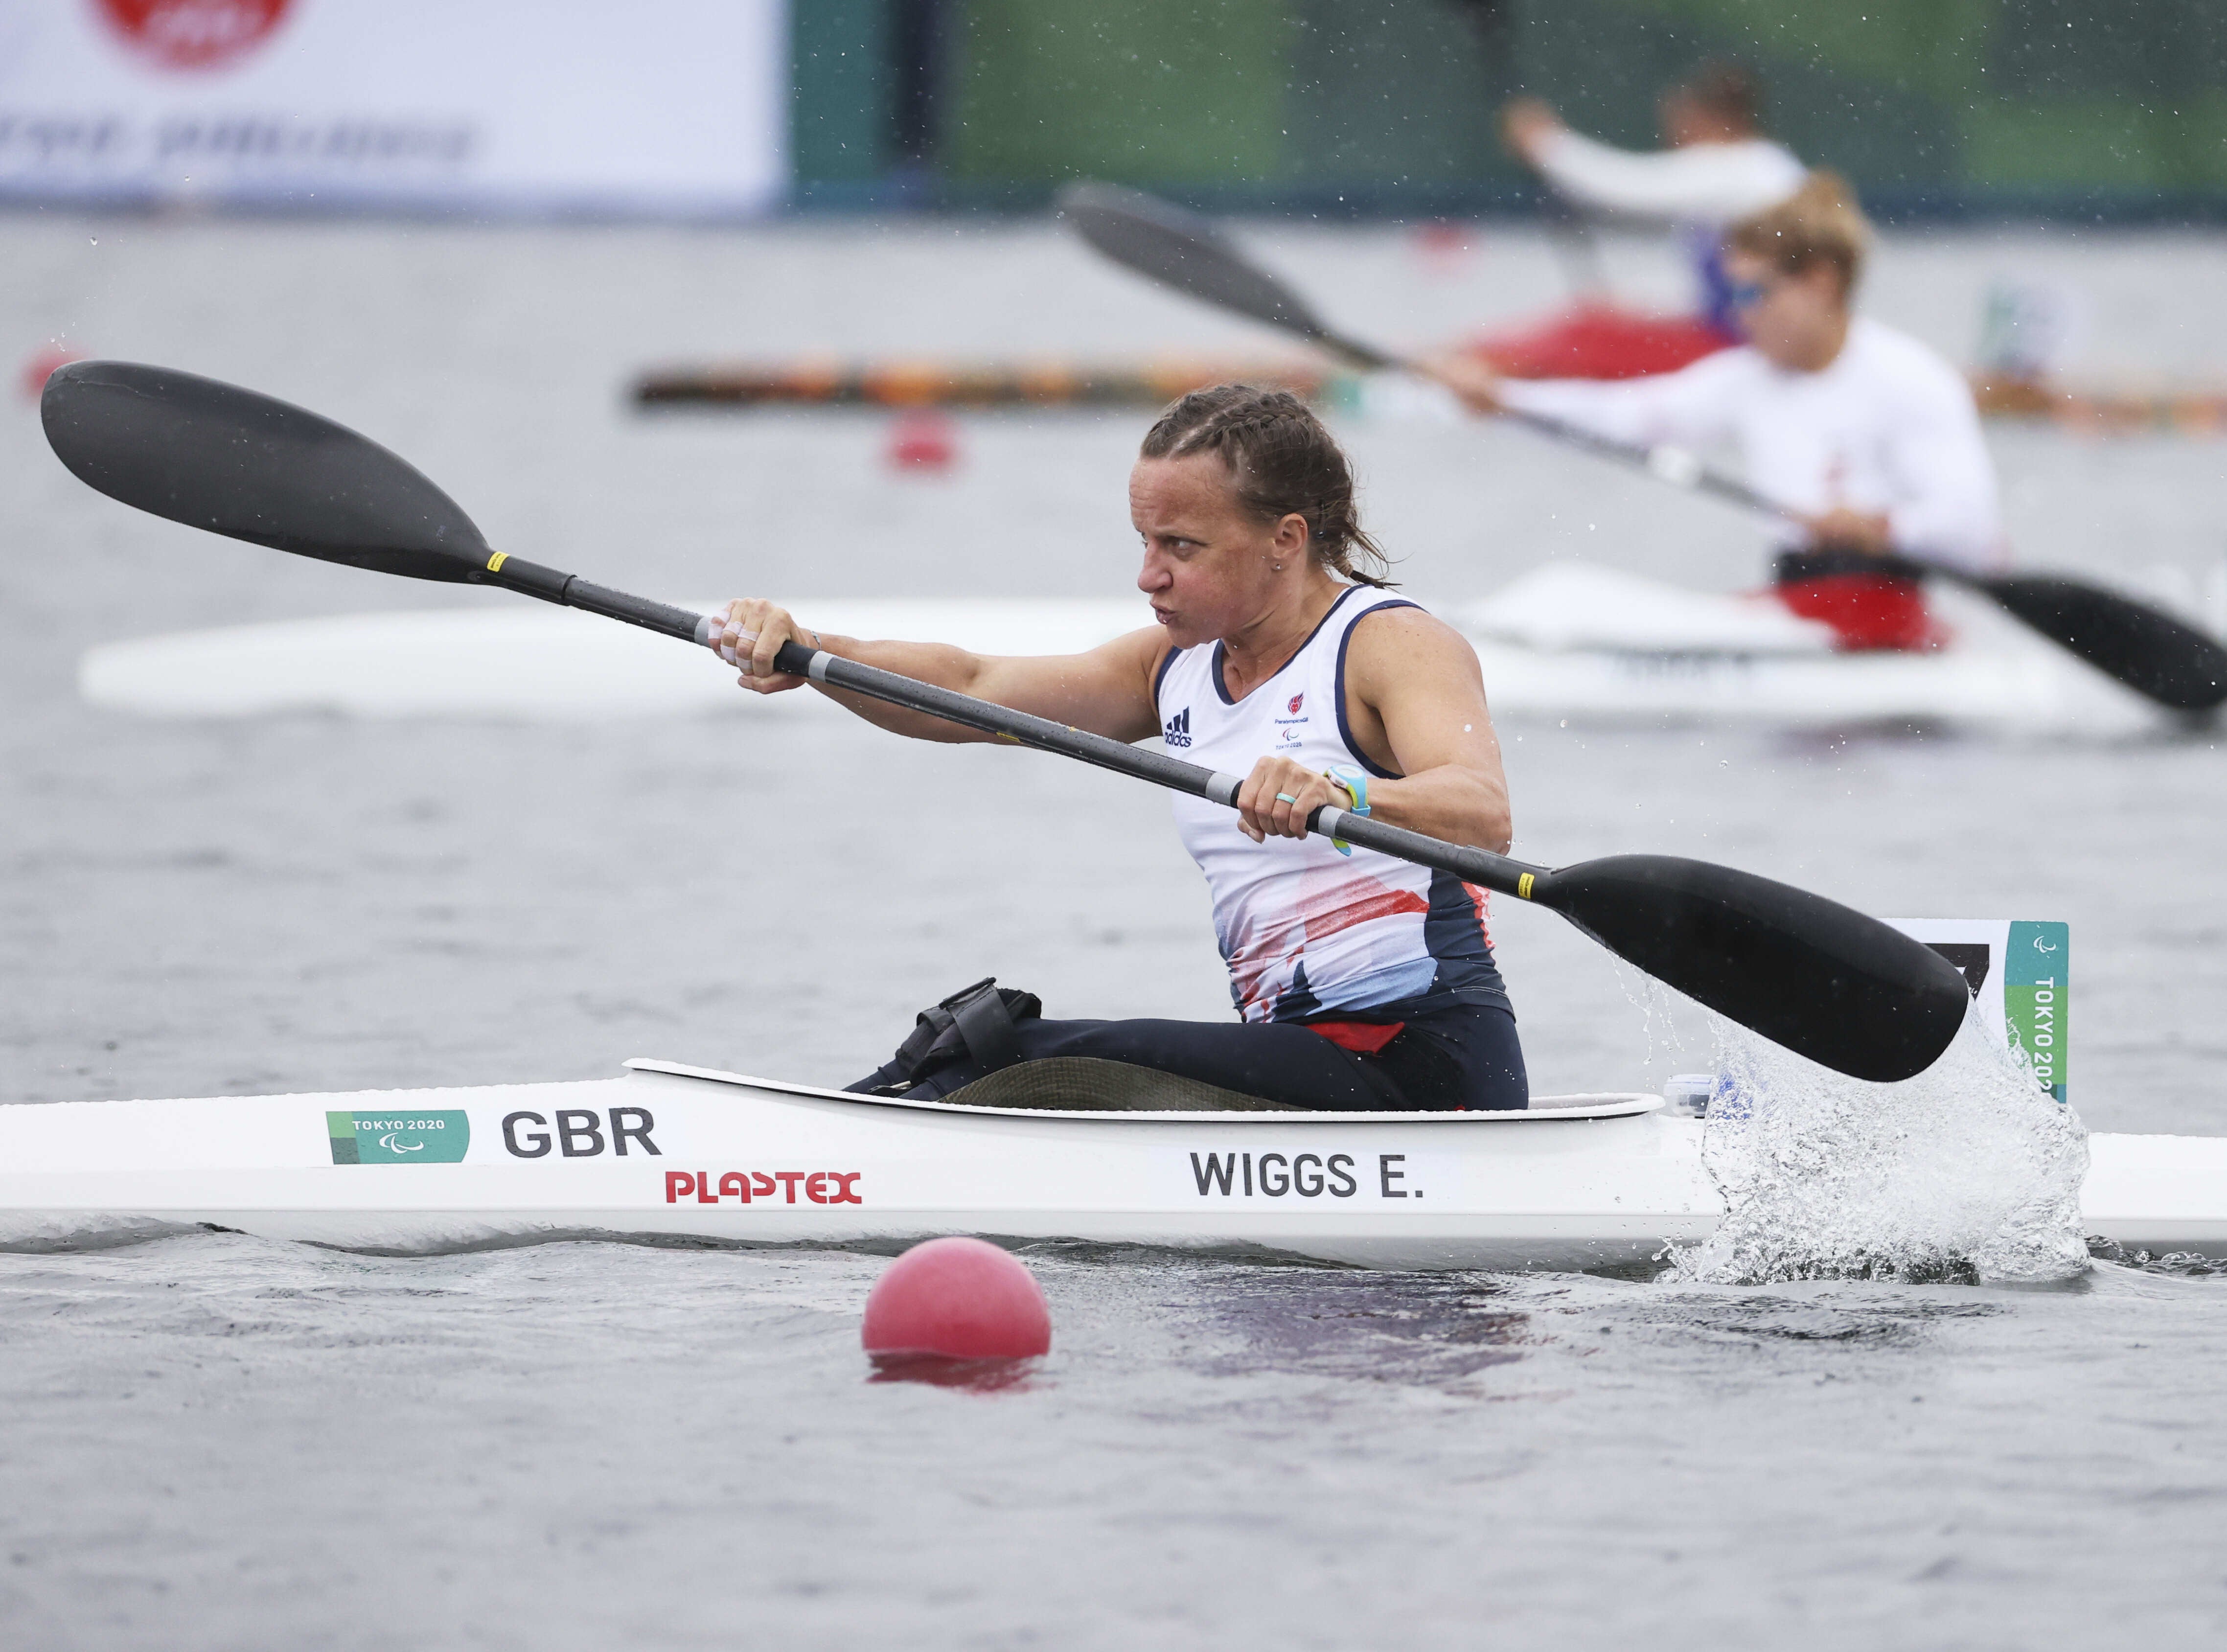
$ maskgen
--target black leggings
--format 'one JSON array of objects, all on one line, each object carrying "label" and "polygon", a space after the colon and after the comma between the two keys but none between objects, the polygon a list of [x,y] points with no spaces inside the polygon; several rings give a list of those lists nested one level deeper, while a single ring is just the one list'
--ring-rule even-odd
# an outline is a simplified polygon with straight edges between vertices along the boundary
[{"label": "black leggings", "polygon": [[[1201,1023],[1171,1020],[1024,1020],[1016,1026],[1024,1061],[1064,1057],[1095,1057],[1154,1069],[1295,1107],[1329,1110],[1412,1111],[1521,1109],[1528,1105],[1528,1081],[1514,1015],[1501,1005],[1458,1004],[1404,1018],[1404,1029],[1375,1056],[1349,1050],[1296,1023]],[[937,1069],[905,1094],[915,1100],[941,1097],[985,1075],[985,1068],[969,1059]],[[1386,1020],[1401,1019],[1394,1005],[1370,1012]]]}]

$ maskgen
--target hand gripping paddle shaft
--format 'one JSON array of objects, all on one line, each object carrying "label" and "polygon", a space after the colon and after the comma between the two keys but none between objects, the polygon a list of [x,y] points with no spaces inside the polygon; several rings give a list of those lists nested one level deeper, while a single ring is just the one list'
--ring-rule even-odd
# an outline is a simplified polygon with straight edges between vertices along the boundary
[{"label": "hand gripping paddle shaft", "polygon": [[[2227,647],[2160,610],[2092,584],[2059,576],[1975,574],[1937,562],[1902,556],[1881,559],[1879,567],[1911,577],[1943,577],[1988,596],[2019,621],[2157,704],[2181,712],[2207,712],[2227,702]],[[1413,367],[1412,363],[1333,331],[1292,288],[1247,258],[1215,225],[1140,192],[1094,182],[1068,185],[1059,195],[1060,211],[1089,245],[1115,263],[1205,302],[1301,336],[1369,370]],[[1661,480],[1784,520],[1791,514],[1784,505],[1672,446],[1650,447],[1611,439],[1553,417],[1504,407],[1501,415],[1559,442],[1645,469]]]},{"label": "hand gripping paddle shaft", "polygon": [[[420,473],[390,451],[321,417],[242,389],[153,367],[89,361],[63,367],[48,380],[41,406],[47,436],[64,465],[97,490],[155,515],[290,552],[417,578],[494,584],[701,644],[715,619],[632,596],[492,550],[460,508]],[[1878,921],[1808,892],[1728,868],[1669,857],[1625,854],[1552,871],[1324,807],[1310,817],[1310,829],[1550,908],[1638,968],[1784,1047],[1854,1077],[1880,1081],[1906,1079],[1930,1066],[1958,1031],[1969,998],[1960,974],[1937,954]],[[1233,807],[1239,779],[791,642],[777,656],[782,671]]]}]

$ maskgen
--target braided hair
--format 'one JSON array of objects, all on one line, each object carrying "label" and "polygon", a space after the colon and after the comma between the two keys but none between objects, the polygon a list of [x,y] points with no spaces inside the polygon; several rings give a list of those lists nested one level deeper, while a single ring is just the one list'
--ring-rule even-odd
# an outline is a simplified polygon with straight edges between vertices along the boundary
[{"label": "braided hair", "polygon": [[1292,392],[1239,384],[1224,384],[1187,393],[1168,407],[1143,439],[1140,457],[1181,458],[1208,452],[1219,456],[1231,473],[1238,500],[1267,525],[1298,513],[1308,526],[1310,554],[1326,570],[1353,583],[1380,588],[1390,586],[1388,558],[1360,525],[1352,471],[1342,450],[1317,417]]}]

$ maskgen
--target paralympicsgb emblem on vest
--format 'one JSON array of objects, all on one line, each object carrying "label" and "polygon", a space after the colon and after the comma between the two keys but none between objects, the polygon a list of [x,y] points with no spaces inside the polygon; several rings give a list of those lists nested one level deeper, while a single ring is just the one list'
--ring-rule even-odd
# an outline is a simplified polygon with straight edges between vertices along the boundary
[{"label": "paralympicsgb emblem on vest", "polygon": [[1304,700],[1304,692],[1293,695],[1288,703],[1287,712],[1295,716],[1300,712]]},{"label": "paralympicsgb emblem on vest", "polygon": [[1169,719],[1164,727],[1164,741],[1170,746],[1187,748],[1192,744],[1190,712],[1187,705]]}]

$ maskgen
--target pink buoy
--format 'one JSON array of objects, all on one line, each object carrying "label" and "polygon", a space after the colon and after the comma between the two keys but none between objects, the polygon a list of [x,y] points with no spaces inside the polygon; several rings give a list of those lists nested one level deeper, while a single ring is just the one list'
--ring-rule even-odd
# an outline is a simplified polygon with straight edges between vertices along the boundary
[{"label": "pink buoy", "polygon": [[959,457],[957,428],[950,418],[931,409],[919,409],[908,411],[897,418],[891,430],[886,452],[887,462],[898,469],[932,472],[948,470]]},{"label": "pink buoy", "polygon": [[961,1360],[1027,1358],[1048,1353],[1052,1337],[1044,1295],[1029,1270],[1009,1253],[980,1240],[954,1236],[928,1241],[905,1252],[882,1274],[868,1296],[862,1327],[862,1345],[877,1360],[927,1356]]}]

